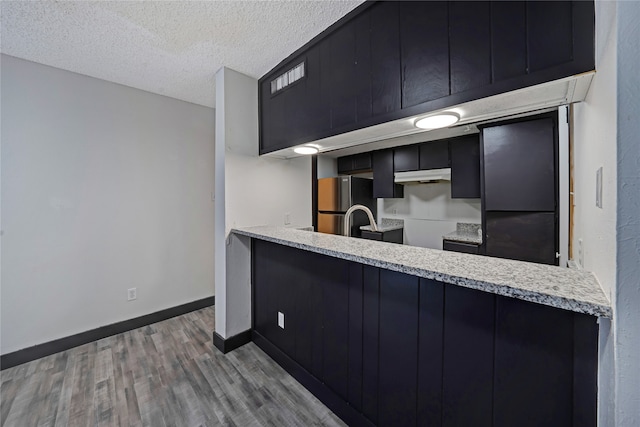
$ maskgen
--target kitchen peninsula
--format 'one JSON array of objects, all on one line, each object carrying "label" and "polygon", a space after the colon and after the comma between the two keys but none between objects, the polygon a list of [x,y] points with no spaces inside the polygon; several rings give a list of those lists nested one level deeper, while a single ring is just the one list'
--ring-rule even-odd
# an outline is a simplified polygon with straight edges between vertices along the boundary
[{"label": "kitchen peninsula", "polygon": [[231,231],[252,239],[252,335],[255,342],[350,425],[573,425],[588,426],[596,423],[598,317],[611,317],[611,307],[594,276],[587,272],[524,262],[392,244],[278,227],[249,227]]}]

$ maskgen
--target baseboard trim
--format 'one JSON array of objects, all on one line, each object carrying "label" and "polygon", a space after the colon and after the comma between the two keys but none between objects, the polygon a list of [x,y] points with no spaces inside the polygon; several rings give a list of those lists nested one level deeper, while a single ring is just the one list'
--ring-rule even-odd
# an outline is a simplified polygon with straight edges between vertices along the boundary
[{"label": "baseboard trim", "polygon": [[361,413],[349,404],[341,397],[281,350],[259,333],[253,330],[252,337],[253,342],[296,380],[317,398],[348,425],[354,427],[374,427],[374,424]]},{"label": "baseboard trim", "polygon": [[213,339],[215,347],[225,354],[238,348],[252,341],[252,333],[251,329],[249,329],[231,337],[225,339],[216,332],[214,332]]},{"label": "baseboard trim", "polygon": [[197,310],[211,306],[215,304],[215,296],[212,296],[135,318],[119,322],[94,329],[9,353],[0,356],[0,369],[3,370],[47,356],[114,335],[125,332]]}]

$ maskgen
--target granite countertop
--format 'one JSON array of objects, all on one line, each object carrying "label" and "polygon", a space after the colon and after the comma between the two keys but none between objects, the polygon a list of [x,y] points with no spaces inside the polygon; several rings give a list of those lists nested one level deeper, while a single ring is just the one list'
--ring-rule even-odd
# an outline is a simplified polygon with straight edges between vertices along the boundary
[{"label": "granite countertop", "polygon": [[602,317],[612,318],[611,305],[593,274],[589,272],[546,265],[432,249],[299,230],[281,227],[260,226],[232,229],[233,233],[378,267],[465,287],[542,304],[576,312]]},{"label": "granite countertop", "polygon": [[[381,221],[379,225],[377,225],[377,231],[382,232],[390,231],[404,228],[404,219],[399,219],[381,218]],[[361,226],[359,230],[372,231],[372,227],[369,225],[365,226]]]},{"label": "granite countertop", "polygon": [[478,245],[482,244],[482,236],[480,230],[481,224],[463,223],[457,223],[456,231],[445,235],[443,235],[443,239],[448,240],[465,243],[478,244]]}]

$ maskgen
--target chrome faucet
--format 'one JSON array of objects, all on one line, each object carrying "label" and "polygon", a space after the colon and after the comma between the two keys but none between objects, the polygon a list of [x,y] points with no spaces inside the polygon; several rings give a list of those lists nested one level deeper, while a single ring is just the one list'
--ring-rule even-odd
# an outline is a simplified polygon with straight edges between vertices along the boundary
[{"label": "chrome faucet", "polygon": [[356,210],[363,210],[367,215],[369,219],[371,227],[373,231],[378,231],[378,230],[373,214],[369,208],[363,205],[357,204],[350,207],[346,212],[344,216],[343,233],[346,236],[350,236],[350,218],[352,213]]}]

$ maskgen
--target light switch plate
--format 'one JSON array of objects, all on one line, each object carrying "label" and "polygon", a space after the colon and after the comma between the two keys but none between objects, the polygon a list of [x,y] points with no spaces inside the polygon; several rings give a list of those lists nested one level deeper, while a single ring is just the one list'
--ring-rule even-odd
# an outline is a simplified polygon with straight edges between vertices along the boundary
[{"label": "light switch plate", "polygon": [[283,329],[285,329],[285,320],[284,313],[280,312],[278,312],[278,326]]}]

